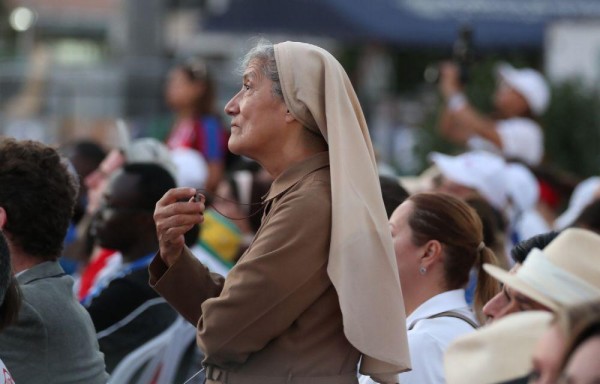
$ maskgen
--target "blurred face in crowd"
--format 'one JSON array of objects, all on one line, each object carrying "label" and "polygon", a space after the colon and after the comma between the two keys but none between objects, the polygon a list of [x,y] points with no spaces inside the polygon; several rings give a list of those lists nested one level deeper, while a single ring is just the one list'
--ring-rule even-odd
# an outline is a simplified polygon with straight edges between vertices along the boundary
[{"label": "blurred face in crowd", "polygon": [[[535,301],[523,295],[517,291],[505,285],[503,285],[501,292],[488,301],[483,308],[483,312],[486,317],[486,322],[489,324],[496,320],[512,313],[534,310],[549,310],[549,309]],[[521,265],[518,263],[509,271],[512,275],[517,272]]]},{"label": "blurred face in crowd", "polygon": [[566,341],[565,336],[557,324],[553,324],[542,336],[535,347],[533,354],[533,368],[530,377],[529,384],[552,384],[556,383],[560,372],[560,368],[566,346]]},{"label": "blurred face in crowd", "polygon": [[469,198],[478,197],[480,196],[478,192],[474,189],[455,182],[446,177],[442,176],[439,179],[437,187],[436,192],[440,192],[449,194],[463,200],[465,200]]},{"label": "blurred face in crowd", "polygon": [[137,208],[137,204],[138,176],[125,173],[121,171],[117,171],[110,179],[110,181],[105,191],[98,211],[93,220],[91,232],[101,247],[123,251],[127,251],[131,245],[135,242],[136,237],[135,233],[142,227],[142,220],[152,217],[152,212]]},{"label": "blurred face in crowd", "polygon": [[596,384],[600,383],[600,366],[598,358],[600,355],[600,336],[595,336],[583,342],[574,352],[568,362],[564,372],[564,384]]},{"label": "blurred face in crowd", "polygon": [[263,74],[259,60],[252,60],[244,72],[242,82],[242,89],[225,105],[225,111],[231,118],[231,134],[228,144],[229,148],[233,153],[246,156],[255,160],[264,165],[262,159],[275,157],[280,154],[286,139],[286,116],[287,108],[282,99],[274,95],[272,89],[273,82]]},{"label": "blurred face in crowd", "polygon": [[166,101],[169,106],[175,110],[180,110],[193,109],[201,96],[202,96],[206,89],[206,85],[201,81],[191,79],[189,74],[187,74],[182,68],[175,68],[169,73],[165,94]]},{"label": "blurred face in crowd", "polygon": [[505,82],[501,81],[498,86],[494,96],[494,105],[497,111],[502,117],[506,118],[526,115],[529,111],[529,107],[527,101],[521,94],[511,87]]},{"label": "blurred face in crowd", "polygon": [[117,149],[113,149],[100,164],[98,168],[88,175],[84,180],[84,182],[88,190],[88,202],[87,209],[88,213],[95,213],[99,206],[100,200],[108,182],[110,175],[123,165],[125,161],[125,157],[121,151]]}]

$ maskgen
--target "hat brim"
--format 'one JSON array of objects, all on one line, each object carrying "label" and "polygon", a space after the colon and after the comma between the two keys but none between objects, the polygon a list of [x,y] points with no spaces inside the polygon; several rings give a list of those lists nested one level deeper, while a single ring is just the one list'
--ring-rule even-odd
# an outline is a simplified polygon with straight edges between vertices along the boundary
[{"label": "hat brim", "polygon": [[545,295],[541,293],[522,280],[517,274],[512,274],[497,266],[490,264],[484,264],[483,268],[489,275],[509,287],[548,308],[553,311],[558,311],[561,307]]}]

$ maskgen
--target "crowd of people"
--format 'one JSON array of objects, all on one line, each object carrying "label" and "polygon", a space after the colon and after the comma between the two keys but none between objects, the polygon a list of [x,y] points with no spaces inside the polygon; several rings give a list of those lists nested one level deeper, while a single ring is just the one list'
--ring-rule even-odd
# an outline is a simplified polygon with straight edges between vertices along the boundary
[{"label": "crowd of people", "polygon": [[[471,106],[462,89],[456,64],[443,64],[439,86],[444,106],[439,122],[440,134],[466,148],[458,155],[431,153],[431,167],[415,178],[380,176],[364,115],[344,68],[329,52],[310,44],[287,42],[276,44],[261,40],[242,60],[240,88],[223,109],[231,121],[227,130],[215,107],[215,87],[206,63],[196,58],[171,69],[165,95],[174,117],[148,130],[153,137],[132,138],[124,122],[117,122],[118,145],[111,149],[89,140],[68,143],[57,149],[43,143],[0,138],[0,383],[116,383],[128,358],[149,345],[162,360],[147,382],[205,382],[210,384],[493,383],[594,383],[600,380],[600,233],[597,210],[600,205],[600,177],[588,178],[576,187],[565,210],[559,211],[554,190],[534,170],[544,158],[543,130],[536,118],[546,109],[550,96],[547,82],[536,70],[499,66],[499,86],[494,98],[496,113],[488,117]],[[177,358],[177,372],[168,379],[160,379],[165,362]],[[174,330],[187,336],[166,343],[150,344]],[[149,359],[127,382],[148,378]]]}]

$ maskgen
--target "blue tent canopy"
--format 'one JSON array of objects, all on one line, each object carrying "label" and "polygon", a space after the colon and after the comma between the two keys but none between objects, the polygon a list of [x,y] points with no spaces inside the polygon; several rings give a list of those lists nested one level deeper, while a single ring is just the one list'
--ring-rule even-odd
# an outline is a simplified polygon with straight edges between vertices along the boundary
[{"label": "blue tent canopy", "polygon": [[472,28],[474,44],[480,48],[518,48],[541,49],[544,37],[544,25],[550,20],[562,17],[575,17],[600,15],[600,1],[588,0],[229,0],[229,7],[221,14],[208,16],[204,21],[206,30],[251,33],[296,33],[330,37],[351,42],[380,41],[399,46],[414,47],[448,47],[456,40],[458,28],[466,22]]}]

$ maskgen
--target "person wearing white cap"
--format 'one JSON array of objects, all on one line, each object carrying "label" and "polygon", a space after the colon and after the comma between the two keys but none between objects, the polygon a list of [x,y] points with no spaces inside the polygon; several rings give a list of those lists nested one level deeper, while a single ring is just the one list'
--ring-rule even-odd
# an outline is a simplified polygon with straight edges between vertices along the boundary
[{"label": "person wearing white cap", "polygon": [[494,154],[483,151],[472,151],[456,156],[452,156],[435,152],[430,155],[430,159],[439,169],[442,176],[442,180],[438,190],[464,199],[473,195],[478,194],[486,200],[496,209],[503,213],[507,204],[507,186],[503,177],[506,164],[502,158]]},{"label": "person wearing white cap", "polygon": [[543,76],[533,69],[516,69],[507,64],[499,65],[497,71],[500,81],[494,96],[495,116],[487,116],[475,110],[469,103],[463,92],[459,79],[459,71],[457,66],[446,62],[441,69],[440,91],[446,102],[439,125],[440,133],[450,141],[466,146],[471,149],[483,149],[501,154],[508,159],[516,159],[531,165],[538,165],[542,160],[544,152],[544,141],[542,129],[533,117],[544,114],[550,99],[550,90]]},{"label": "person wearing white cap", "polygon": [[571,196],[567,210],[564,212],[555,220],[554,225],[555,229],[561,230],[575,223],[576,220],[586,207],[595,200],[600,198],[600,177],[595,176],[587,179],[578,184],[574,190]]},{"label": "person wearing white cap", "polygon": [[507,187],[509,207],[508,208],[508,216],[512,233],[513,243],[528,239],[534,236],[544,233],[549,232],[551,229],[536,208],[538,202],[540,197],[540,189],[537,180],[532,172],[525,165],[518,163],[508,163],[505,170],[505,178]]}]

